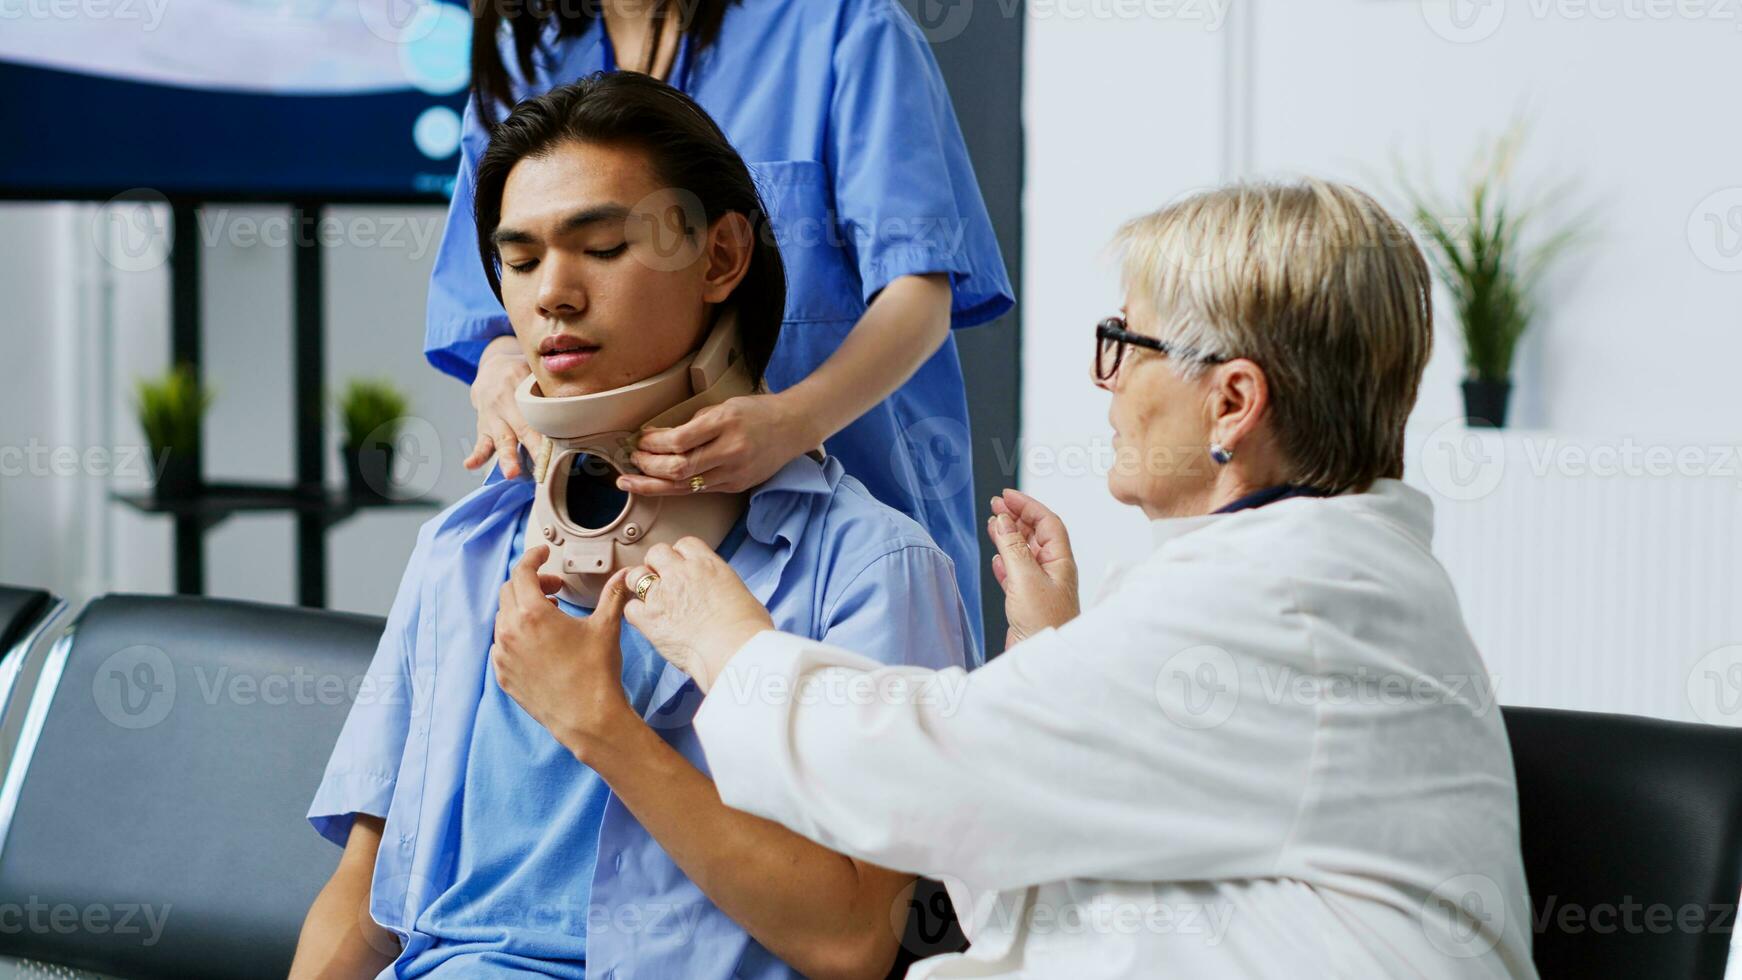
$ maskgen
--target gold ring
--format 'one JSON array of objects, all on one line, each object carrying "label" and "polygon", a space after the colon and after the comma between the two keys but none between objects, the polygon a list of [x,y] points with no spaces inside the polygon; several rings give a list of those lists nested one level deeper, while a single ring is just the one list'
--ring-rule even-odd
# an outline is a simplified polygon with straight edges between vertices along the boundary
[{"label": "gold ring", "polygon": [[698,475],[691,478],[690,485],[692,492],[702,492],[706,486],[704,478]]},{"label": "gold ring", "polygon": [[639,600],[645,601],[652,586],[660,580],[657,574],[650,572],[643,575],[636,583],[633,590]]}]

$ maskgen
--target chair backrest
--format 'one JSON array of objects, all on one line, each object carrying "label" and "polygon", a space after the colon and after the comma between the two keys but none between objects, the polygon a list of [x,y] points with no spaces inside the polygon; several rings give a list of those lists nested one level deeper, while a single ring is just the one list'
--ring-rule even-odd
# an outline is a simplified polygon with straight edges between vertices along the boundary
[{"label": "chair backrest", "polygon": [[175,597],[109,596],[92,602],[52,648],[35,686],[16,755],[0,790],[0,907],[18,913],[0,935],[0,953],[132,978],[283,976],[288,968],[302,919],[340,855],[303,818],[384,624],[376,618],[229,601]]},{"label": "chair backrest", "polygon": [[57,621],[67,604],[47,590],[0,585],[0,778],[4,775],[6,760],[11,758],[22,724],[22,691],[27,689],[33,678],[26,668],[41,659],[32,660],[29,655],[48,628]]},{"label": "chair backrest", "polygon": [[1503,710],[1518,779],[1523,853],[1531,898],[1535,961],[1542,978],[1665,977],[1719,980],[1724,976],[1742,882],[1742,730],[1606,714],[1510,707]]},{"label": "chair backrest", "polygon": [[0,656],[16,647],[46,616],[55,603],[53,596],[45,589],[24,588],[0,584]]}]

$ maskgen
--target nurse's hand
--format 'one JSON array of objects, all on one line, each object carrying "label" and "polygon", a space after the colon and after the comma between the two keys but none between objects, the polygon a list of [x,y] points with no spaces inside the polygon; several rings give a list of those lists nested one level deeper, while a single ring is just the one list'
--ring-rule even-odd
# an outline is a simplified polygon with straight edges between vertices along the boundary
[{"label": "nurse's hand", "polygon": [[999,553],[992,560],[994,576],[1005,593],[1006,616],[1009,623],[1005,649],[1046,628],[1062,626],[1080,613],[1077,568],[1066,527],[1057,515],[1034,498],[1013,489],[1007,489],[990,501],[994,515],[989,521],[988,532]]},{"label": "nurse's hand", "polygon": [[561,581],[552,575],[541,582],[538,570],[549,552],[542,544],[527,551],[502,587],[490,659],[497,685],[584,763],[590,747],[625,723],[641,721],[628,702],[622,685],[620,632],[626,595],[621,572],[607,582],[596,610],[586,618],[569,617],[545,592],[546,584],[554,593]]},{"label": "nurse's hand", "polygon": [[814,420],[781,394],[755,394],[736,397],[697,412],[688,422],[674,428],[643,429],[630,460],[644,475],[624,475],[617,486],[626,492],[644,495],[666,495],[694,493],[693,478],[701,477],[703,491],[742,492],[762,484],[795,458],[822,445]]},{"label": "nurse's hand", "polygon": [[513,336],[502,336],[490,341],[480,358],[478,371],[470,390],[471,401],[477,413],[477,440],[472,451],[462,463],[468,469],[476,469],[487,464],[493,457],[497,460],[504,478],[515,479],[522,473],[518,448],[523,444],[535,459],[542,437],[526,423],[514,395],[517,387],[531,371],[518,342]]},{"label": "nurse's hand", "polygon": [[696,681],[701,690],[707,692],[728,662],[755,634],[776,628],[767,610],[747,589],[735,571],[702,540],[688,536],[671,545],[657,544],[645,555],[645,564],[629,569],[623,580],[631,590],[650,573],[658,577],[647,589],[644,601],[631,595],[624,615],[666,659]]}]

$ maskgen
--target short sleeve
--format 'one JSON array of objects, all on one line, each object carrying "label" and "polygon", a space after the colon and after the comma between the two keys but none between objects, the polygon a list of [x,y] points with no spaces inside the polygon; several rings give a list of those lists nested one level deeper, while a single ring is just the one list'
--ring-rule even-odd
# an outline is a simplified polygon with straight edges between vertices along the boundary
[{"label": "short sleeve", "polygon": [[412,658],[421,609],[421,589],[428,538],[421,538],[407,567],[373,658],[357,688],[353,703],[307,815],[317,832],[337,845],[345,846],[355,814],[364,813],[386,819],[409,727],[414,692]]},{"label": "short sleeve", "polygon": [[834,54],[836,81],[829,125],[837,219],[854,253],[867,303],[892,280],[907,274],[949,273],[953,289],[952,326],[965,327],[993,320],[1015,305],[1012,288],[942,74],[920,30],[895,0],[867,0],[850,19]]},{"label": "short sleeve", "polygon": [[951,559],[936,547],[906,544],[869,562],[833,597],[825,611],[823,642],[857,652],[890,666],[910,665],[939,669],[968,666],[977,661],[977,648],[969,629]]},{"label": "short sleeve", "polygon": [[475,170],[489,137],[478,121],[474,99],[465,108],[460,152],[461,160],[440,244],[436,255],[427,295],[425,357],[432,366],[469,384],[475,376],[484,347],[495,338],[513,332],[505,311],[489,286],[481,263],[473,217]]}]

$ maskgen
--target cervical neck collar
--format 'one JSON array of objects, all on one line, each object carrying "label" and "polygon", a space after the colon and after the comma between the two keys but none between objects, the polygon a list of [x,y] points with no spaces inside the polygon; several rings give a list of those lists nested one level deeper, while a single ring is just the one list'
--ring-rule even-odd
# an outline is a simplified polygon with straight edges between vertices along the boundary
[{"label": "cervical neck collar", "polygon": [[619,474],[639,474],[629,457],[640,429],[681,425],[703,408],[756,390],[743,363],[733,316],[723,311],[699,350],[664,372],[626,387],[592,395],[543,398],[533,376],[523,380],[516,393],[518,406],[531,427],[545,437],[535,467],[537,489],[527,531],[527,548],[548,544],[551,553],[539,572],[562,577],[561,598],[584,607],[594,608],[605,583],[616,569],[639,564],[650,546],[694,535],[717,549],[743,511],[746,494],[708,492],[677,496],[650,497],[624,493],[614,485]]}]

